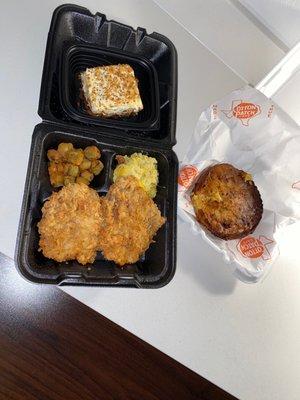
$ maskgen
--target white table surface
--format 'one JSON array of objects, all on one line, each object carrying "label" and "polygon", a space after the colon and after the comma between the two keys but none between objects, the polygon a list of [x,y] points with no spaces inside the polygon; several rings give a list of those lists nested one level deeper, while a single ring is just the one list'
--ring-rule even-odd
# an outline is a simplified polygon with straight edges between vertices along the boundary
[{"label": "white table surface", "polygon": [[[243,400],[300,400],[300,271],[298,267],[297,242],[294,235],[285,235],[282,239],[282,252],[271,273],[263,283],[255,285],[246,285],[237,281],[231,274],[219,255],[196,236],[191,235],[187,227],[179,220],[178,229],[178,259],[176,275],[169,285],[157,290],[145,290],[102,288],[85,288],[71,287],[64,290],[70,294],[221,387]],[[30,0],[26,2],[9,1],[3,4],[0,20],[1,43],[0,100],[1,147],[0,152],[0,225],[0,251],[13,256],[31,137],[34,126],[41,121],[37,114],[39,92],[45,45],[52,11],[59,2]],[[90,0],[81,2],[93,11],[102,11],[112,18],[136,26],[146,27],[149,33],[155,30],[167,35],[173,40],[178,50],[179,64],[178,121],[176,151],[181,159],[187,146],[201,108],[245,83],[233,71],[151,1],[128,0],[107,2]]]}]

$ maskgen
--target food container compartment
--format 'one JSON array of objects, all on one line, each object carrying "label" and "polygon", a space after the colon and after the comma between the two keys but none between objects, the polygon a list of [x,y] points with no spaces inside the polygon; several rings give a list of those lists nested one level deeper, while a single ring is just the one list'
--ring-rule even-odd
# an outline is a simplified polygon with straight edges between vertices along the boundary
[{"label": "food container compartment", "polygon": [[[85,8],[79,6],[67,4],[59,7],[54,11],[48,37],[43,73],[39,105],[39,115],[45,120],[75,126],[86,127],[92,131],[99,132],[99,127],[104,126],[110,130],[110,136],[150,140],[156,142],[158,146],[171,147],[176,143],[175,137],[177,90],[177,56],[175,48],[171,41],[162,35],[155,33],[149,34],[142,28],[133,29],[129,26],[113,21],[108,21],[104,15],[99,13],[93,14]],[[128,62],[133,68],[140,82],[141,95],[145,108],[136,117],[124,119],[109,119],[95,117],[87,114],[77,102],[78,82],[76,75],[83,67],[116,62]]]},{"label": "food container compartment", "polygon": [[[140,57],[130,57],[130,55],[89,46],[72,46],[63,52],[62,61],[60,92],[60,101],[65,113],[75,120],[88,124],[92,123],[96,125],[121,127],[128,130],[129,129],[150,130],[159,128],[159,96],[157,74],[151,62],[144,58]],[[113,64],[128,64],[133,68],[135,75],[138,80],[138,86],[144,109],[135,116],[124,118],[105,118],[91,115],[86,111],[81,90],[81,84],[79,74],[87,68]]]},{"label": "food container compartment", "polygon": [[[60,284],[128,286],[144,288],[148,287],[155,288],[160,287],[168,283],[174,275],[176,260],[176,229],[177,175],[178,163],[175,153],[170,150],[161,150],[145,144],[134,143],[121,145],[119,141],[110,138],[105,130],[99,130],[98,134],[65,127],[59,127],[49,123],[42,123],[35,128],[33,136],[20,221],[16,251],[17,266],[24,277],[33,282]],[[114,263],[103,258],[102,254],[98,253],[95,262],[84,266],[74,261],[59,263],[44,257],[38,250],[39,235],[37,225],[42,215],[41,210],[44,202],[50,195],[54,189],[50,185],[48,170],[47,149],[56,148],[60,142],[72,142],[75,148],[96,145],[102,151],[101,159],[104,164],[104,169],[99,176],[95,177],[91,185],[96,190],[100,196],[106,194],[112,182],[112,171],[116,164],[115,155],[120,154],[124,155],[140,152],[156,158],[158,162],[159,180],[157,195],[154,200],[167,220],[166,224],[160,229],[155,237],[155,241],[137,263],[120,268]]]}]

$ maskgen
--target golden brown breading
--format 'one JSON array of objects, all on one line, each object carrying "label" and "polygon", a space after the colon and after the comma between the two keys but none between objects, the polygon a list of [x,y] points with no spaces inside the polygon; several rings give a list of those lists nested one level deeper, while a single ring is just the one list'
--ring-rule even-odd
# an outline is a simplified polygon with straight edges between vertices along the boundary
[{"label": "golden brown breading", "polygon": [[39,246],[45,257],[53,259],[59,262],[75,259],[82,264],[91,263],[95,260],[96,252],[99,241],[100,199],[96,191],[83,184],[70,184],[63,188],[58,192],[53,193],[45,203],[42,209],[43,216],[38,225],[40,236]]},{"label": "golden brown breading", "polygon": [[137,262],[141,255],[148,249],[157,230],[165,223],[165,218],[161,214],[154,202],[140,186],[138,181],[134,176],[120,177],[110,188],[106,196],[101,199],[101,214],[99,247],[106,259],[115,261],[117,264],[122,265]]},{"label": "golden brown breading", "polygon": [[252,179],[251,175],[237,169],[229,164],[217,164],[204,170],[199,177],[191,197],[198,222],[208,229],[214,235],[226,240],[240,238],[249,234],[254,231],[262,216],[263,208],[262,201],[259,192]]}]

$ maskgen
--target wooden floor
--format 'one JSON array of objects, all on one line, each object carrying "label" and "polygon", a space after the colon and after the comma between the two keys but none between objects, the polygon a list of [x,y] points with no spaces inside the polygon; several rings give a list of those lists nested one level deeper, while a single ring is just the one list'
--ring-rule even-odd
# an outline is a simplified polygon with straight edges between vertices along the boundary
[{"label": "wooden floor", "polygon": [[158,400],[194,399],[213,400],[234,399],[233,397],[172,359],[53,286],[30,284],[19,276],[14,267],[13,261],[0,253],[0,400],[108,400],[113,399]]}]

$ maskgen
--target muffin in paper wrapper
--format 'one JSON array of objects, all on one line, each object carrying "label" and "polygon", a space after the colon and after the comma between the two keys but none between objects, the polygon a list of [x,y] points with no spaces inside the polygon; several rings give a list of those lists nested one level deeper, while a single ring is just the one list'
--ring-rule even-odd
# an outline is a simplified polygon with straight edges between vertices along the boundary
[{"label": "muffin in paper wrapper", "polygon": [[[178,201],[180,216],[191,225],[193,232],[202,236],[210,245],[223,254],[225,261],[230,264],[236,276],[244,282],[256,282],[260,280],[267,274],[279,253],[279,246],[275,238],[278,232],[293,223],[300,221],[300,128],[288,115],[269,99],[256,89],[248,86],[235,91],[213,104],[201,113],[193,136],[187,152],[180,166],[178,182]],[[217,163],[228,163],[252,175],[254,182],[258,188],[263,202],[263,215],[259,224],[253,233],[240,239],[226,241],[214,236],[199,224],[196,219],[190,196],[199,175],[205,168]]]}]

